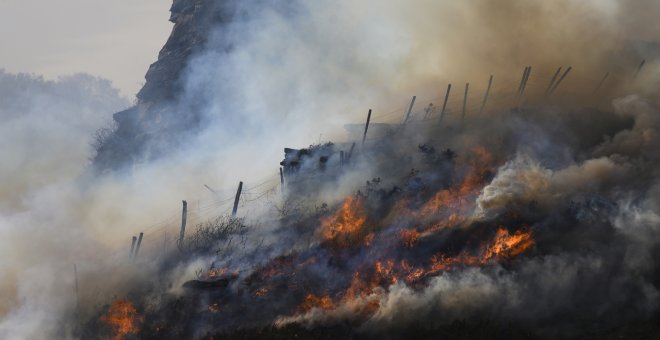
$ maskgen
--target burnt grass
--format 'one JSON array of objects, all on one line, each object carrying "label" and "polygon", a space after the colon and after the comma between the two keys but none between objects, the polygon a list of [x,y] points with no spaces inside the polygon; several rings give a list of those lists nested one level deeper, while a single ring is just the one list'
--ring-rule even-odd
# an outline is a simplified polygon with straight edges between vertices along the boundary
[{"label": "burnt grass", "polygon": [[[451,188],[462,182],[462,171],[455,169],[455,151],[423,144],[417,147],[427,171],[414,169],[389,187],[379,178],[372,179],[361,189],[369,219],[366,224],[380,226],[375,241],[379,246],[366,250],[355,247],[340,249],[327,244],[321,244],[307,251],[289,253],[275,258],[243,279],[225,278],[211,282],[196,279],[184,285],[185,293],[178,297],[163,293],[155,307],[140,298],[152,292],[167,291],[157,282],[167,282],[167,277],[155,278],[153,282],[136,289],[129,298],[142,313],[143,321],[139,334],[129,335],[129,339],[449,339],[660,339],[660,314],[643,321],[622,321],[615,323],[596,320],[570,320],[571,316],[561,316],[533,325],[498,319],[434,320],[431,324],[428,316],[420,317],[420,321],[405,328],[374,333],[362,330],[357,320],[326,326],[307,327],[300,324],[290,324],[280,327],[272,326],[273,316],[293,314],[309,292],[335,295],[349,286],[350,274],[328,281],[313,270],[316,266],[338,273],[369,272],[358,258],[369,258],[368,264],[383,259],[379,251],[388,249],[387,257],[395,260],[427,265],[427,260],[434,254],[441,252],[452,256],[473,248],[481,241],[492,238],[495,226],[501,226],[512,232],[531,226],[534,230],[536,245],[532,255],[588,251],[599,252],[603,247],[614,248],[608,262],[618,264],[624,249],[616,249],[616,234],[604,217],[615,205],[601,198],[577,199],[556,207],[557,212],[551,214],[538,207],[535,202],[525,202],[510,207],[491,220],[476,222],[464,228],[448,229],[420,239],[412,251],[403,248],[393,227],[391,233],[382,222],[397,202],[407,197],[413,210],[418,208],[439,190]],[[161,273],[181,262],[215,251],[219,240],[224,242],[234,235],[244,235],[248,228],[241,220],[219,219],[197,229],[184,252],[186,257],[163,261]],[[320,218],[334,211],[326,206],[318,207],[315,214],[302,213],[294,206],[280,218],[283,225],[287,225],[301,235],[311,234],[310,226],[316,226]],[[598,126],[596,133],[571,142],[583,150],[593,148],[604,134],[611,135],[623,126],[630,126],[630,121],[617,121],[611,126]],[[83,338],[102,339],[111,337],[111,330],[99,320],[101,313],[84,327]],[[316,150],[331,152],[332,144],[296,151],[296,160]],[[495,174],[488,170],[478,174],[480,183],[488,183]],[[571,131],[558,128],[552,132],[560,137],[577,135]],[[395,148],[384,147],[379,158],[396,159],[388,153]],[[268,288],[268,297],[258,297],[254,294],[262,287]],[[500,263],[505,268],[515,270],[515,261]],[[313,264],[300,269],[295,266],[312,260]],[[578,121],[569,126],[583,126],[587,121]],[[564,115],[561,120],[574,119],[572,115]],[[269,268],[275,270],[277,275],[268,275]],[[324,286],[324,290],[309,289]],[[216,304],[219,310],[211,309]]]}]

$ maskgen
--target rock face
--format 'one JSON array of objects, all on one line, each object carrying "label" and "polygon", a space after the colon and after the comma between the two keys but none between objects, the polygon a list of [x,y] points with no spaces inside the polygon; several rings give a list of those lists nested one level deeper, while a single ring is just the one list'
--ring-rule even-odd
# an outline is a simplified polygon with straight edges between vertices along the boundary
[{"label": "rock face", "polygon": [[211,0],[173,0],[170,20],[175,24],[169,38],[160,52],[157,61],[151,65],[145,77],[147,81],[138,94],[136,106],[113,115],[117,130],[108,136],[98,149],[93,163],[98,170],[117,169],[145,159],[157,158],[183,138],[187,133],[194,132],[199,124],[200,114],[190,107],[182,108],[177,102],[183,91],[183,75],[190,60],[201,51],[214,28],[228,22],[232,14],[227,1]]}]

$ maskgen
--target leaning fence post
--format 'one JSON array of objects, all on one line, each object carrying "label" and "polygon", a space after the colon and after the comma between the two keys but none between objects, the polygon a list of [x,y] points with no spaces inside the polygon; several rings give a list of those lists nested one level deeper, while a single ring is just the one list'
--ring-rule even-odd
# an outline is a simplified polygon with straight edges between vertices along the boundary
[{"label": "leaning fence post", "polygon": [[569,66],[556,83],[555,83],[550,92],[550,96],[551,95],[555,92],[557,88],[569,73],[572,69],[572,68],[573,67]]},{"label": "leaning fence post", "polygon": [[611,73],[607,72],[606,73],[599,83],[598,84],[593,93],[594,94],[596,94],[605,82],[609,76],[609,74]]},{"label": "leaning fence post", "polygon": [[447,88],[446,93],[443,104],[442,109],[440,115],[440,120],[441,122],[444,116],[448,100],[449,95],[451,90],[451,83],[449,83]]},{"label": "leaning fence post", "polygon": [[367,120],[365,125],[365,129],[364,131],[362,144],[363,146],[366,140],[367,132],[369,127],[372,111],[372,109],[369,109]]},{"label": "leaning fence post", "polygon": [[526,89],[527,84],[532,70],[532,66],[528,66],[527,69],[526,75],[525,75],[524,79],[520,93],[520,97],[522,98]]},{"label": "leaning fence post", "polygon": [[234,204],[232,212],[232,217],[235,217],[237,213],[238,207],[239,202],[241,193],[242,191],[243,183],[242,180],[239,184],[235,198]]},{"label": "leaning fence post", "polygon": [[416,100],[416,96],[413,96],[408,110],[403,123],[405,125],[409,119],[412,109]]},{"label": "leaning fence post", "polygon": [[345,158],[346,163],[350,162],[350,161],[352,157],[353,152],[355,148],[356,144],[357,143],[353,142],[349,151],[347,155],[346,156],[346,160]]},{"label": "leaning fence post", "polygon": [[485,93],[483,101],[479,111],[480,115],[482,113],[488,99],[489,94],[492,84],[493,79],[493,75],[490,75],[487,88]]},{"label": "leaning fence post", "polygon": [[141,244],[143,237],[143,232],[140,232],[137,243],[133,259],[137,258],[138,253],[140,249]]},{"label": "leaning fence post", "polygon": [[527,75],[528,70],[528,66],[526,66],[523,72],[519,85],[517,92],[517,95],[520,96],[522,90],[526,75]]},{"label": "leaning fence post", "polygon": [[633,79],[636,79],[646,62],[644,58],[639,65]]},{"label": "leaning fence post", "polygon": [[560,66],[556,71],[553,76],[551,80],[546,89],[545,94],[546,96],[549,95],[550,91],[551,90],[561,71],[562,67]]}]

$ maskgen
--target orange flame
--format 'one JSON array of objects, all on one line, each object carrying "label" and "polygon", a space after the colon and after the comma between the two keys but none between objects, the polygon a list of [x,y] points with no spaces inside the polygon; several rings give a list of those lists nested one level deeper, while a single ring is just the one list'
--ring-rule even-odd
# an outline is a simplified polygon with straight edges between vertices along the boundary
[{"label": "orange flame", "polygon": [[509,259],[517,256],[531,249],[535,243],[530,229],[519,230],[511,234],[504,227],[499,227],[493,240],[484,246],[480,256],[476,256],[466,252],[461,253],[457,256],[451,257],[441,254],[434,255],[431,259],[431,266],[426,274],[432,274],[441,271],[448,270],[458,265],[476,266],[483,265],[500,260]]},{"label": "orange flame", "polygon": [[112,327],[115,333],[114,339],[118,340],[122,340],[129,334],[137,334],[140,330],[143,320],[143,318],[138,314],[136,309],[130,301],[125,299],[120,299],[113,302],[108,311],[101,319],[104,322],[111,327]]},{"label": "orange flame", "polygon": [[371,240],[367,238],[368,232],[365,228],[365,223],[367,220],[367,215],[363,204],[363,200],[360,196],[356,197],[350,196],[344,200],[344,201],[336,213],[328,217],[321,219],[322,233],[324,239],[329,242],[341,248],[347,248],[363,242],[364,241],[370,242]]},{"label": "orange flame", "polygon": [[311,294],[307,295],[303,303],[299,306],[298,311],[307,312],[314,308],[319,308],[323,310],[333,310],[342,305],[352,306],[354,312],[364,317],[369,317],[380,308],[379,299],[368,298],[385,293],[380,287],[386,287],[396,283],[402,278],[408,283],[414,283],[426,276],[431,275],[460,266],[477,266],[486,265],[497,261],[515,257],[531,249],[534,245],[531,230],[527,229],[519,230],[510,234],[507,229],[500,227],[497,231],[495,237],[484,245],[478,256],[466,251],[464,251],[456,256],[448,256],[442,253],[432,256],[429,267],[413,267],[407,261],[403,260],[398,265],[392,260],[379,260],[374,263],[373,273],[364,275],[359,272],[354,273],[350,286],[341,294],[336,295],[334,300],[330,295],[318,296]]},{"label": "orange flame", "polygon": [[[492,239],[484,241],[478,248],[468,247],[458,254],[450,255],[439,253],[431,257],[429,263],[417,266],[409,264],[406,260],[376,259],[371,270],[364,268],[354,273],[350,284],[344,291],[329,295],[318,296],[313,294],[307,295],[298,310],[305,313],[316,307],[326,311],[337,309],[342,306],[351,308],[357,315],[368,317],[377,311],[380,307],[379,297],[386,293],[384,288],[401,281],[407,284],[424,285],[426,277],[461,266],[484,266],[515,257],[531,249],[535,245],[530,228],[526,228],[512,233],[500,226]],[[398,222],[409,223],[412,218],[416,227],[398,231],[402,246],[413,249],[422,237],[442,229],[459,226],[468,220],[475,200],[496,165],[490,153],[484,147],[474,149],[461,166],[466,166],[467,171],[461,182],[454,187],[437,192],[418,209],[413,209],[409,198],[402,198],[391,207],[388,216],[378,223],[386,225]],[[348,248],[360,244],[370,245],[376,240],[373,228],[366,227],[368,213],[364,206],[364,198],[359,195],[346,198],[337,211],[330,216],[321,219],[322,235],[325,241],[340,248]]]},{"label": "orange flame", "polygon": [[427,227],[422,228],[421,232],[432,232],[457,226],[466,220],[466,215],[469,211],[471,204],[480,192],[490,172],[495,166],[492,155],[483,147],[478,147],[471,150],[470,156],[466,161],[469,169],[462,181],[457,185],[451,188],[439,191],[432,196],[419,210],[409,213],[414,217],[427,224]]},{"label": "orange flame", "polygon": [[303,312],[307,312],[315,308],[319,308],[323,310],[330,310],[335,309],[335,305],[332,299],[329,295],[324,295],[319,297],[313,294],[308,294],[305,298],[304,302],[299,306],[299,310]]},{"label": "orange flame", "polygon": [[415,229],[404,229],[400,231],[400,236],[404,246],[408,248],[412,248],[417,242],[419,238],[419,232]]},{"label": "orange flame", "polygon": [[495,258],[505,259],[514,257],[532,248],[535,243],[530,230],[519,230],[511,234],[504,228],[500,227],[497,232],[492,244],[486,248],[482,256],[482,263],[484,263]]}]

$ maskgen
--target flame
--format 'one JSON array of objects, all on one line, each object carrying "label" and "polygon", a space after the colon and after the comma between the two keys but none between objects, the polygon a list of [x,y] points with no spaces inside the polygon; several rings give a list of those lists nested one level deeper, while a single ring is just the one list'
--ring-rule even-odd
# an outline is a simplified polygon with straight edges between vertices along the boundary
[{"label": "flame", "polygon": [[369,281],[363,280],[359,272],[355,272],[352,279],[351,284],[344,294],[340,302],[343,305],[351,306],[354,313],[366,318],[374,314],[379,309],[380,305],[379,299],[370,299],[369,296],[373,294],[382,295],[385,291],[375,292],[376,288],[380,287],[377,282],[373,280]]},{"label": "flame", "polygon": [[217,269],[212,269],[207,272],[205,278],[210,279],[217,278],[227,274],[228,270],[225,268],[215,268]]},{"label": "flame", "polygon": [[[384,288],[388,287],[402,280],[409,284],[425,284],[420,280],[426,277],[461,266],[482,266],[487,265],[515,257],[531,249],[535,245],[530,228],[525,228],[511,233],[505,228],[499,226],[494,237],[480,247],[476,255],[467,249],[455,256],[449,256],[441,252],[431,257],[429,265],[425,267],[416,267],[403,260],[398,263],[391,259],[378,260],[374,262],[373,270],[358,271],[354,273],[349,287],[342,293],[336,294],[334,300],[331,295],[317,296],[313,294],[308,294],[298,310],[304,313],[316,308],[326,311],[334,310],[341,306],[348,306],[357,315],[367,318],[374,314],[380,307],[380,297],[386,292]],[[405,237],[414,238],[417,234],[416,230],[402,230],[400,235],[413,235]]]},{"label": "flame", "polygon": [[400,231],[400,235],[403,245],[408,248],[412,248],[417,242],[419,238],[419,232],[415,229],[404,229]]},{"label": "flame", "polygon": [[324,239],[328,242],[335,245],[340,248],[348,248],[366,241],[367,244],[373,240],[373,237],[367,237],[369,233],[365,228],[365,223],[367,219],[366,211],[363,205],[363,198],[360,196],[354,197],[349,195],[344,201],[336,213],[328,217],[321,219],[322,233]]},{"label": "flame", "polygon": [[516,231],[512,234],[505,228],[499,227],[494,238],[487,244],[482,247],[481,255],[477,256],[465,251],[454,257],[448,256],[444,254],[437,254],[432,257],[430,267],[426,275],[448,270],[459,265],[472,266],[484,265],[501,260],[509,259],[517,256],[531,249],[535,244],[531,230],[527,228]]},{"label": "flame", "polygon": [[119,340],[124,339],[129,334],[137,334],[140,330],[143,320],[143,318],[138,314],[136,309],[130,301],[125,299],[120,299],[113,302],[108,311],[101,319],[104,322],[111,327],[112,327],[115,333],[114,339]]},{"label": "flame", "polygon": [[257,289],[254,294],[257,297],[262,297],[266,296],[269,292],[269,288],[265,287],[260,287],[262,288]]},{"label": "flame", "polygon": [[[535,244],[530,228],[525,228],[512,232],[503,227],[498,227],[492,238],[482,238],[475,244],[473,238],[456,253],[440,252],[419,262],[413,260],[415,254],[408,256],[407,252],[412,252],[422,238],[433,232],[463,225],[469,228],[476,199],[495,167],[492,155],[483,148],[475,148],[461,164],[455,164],[460,181],[453,186],[436,192],[420,206],[412,197],[401,197],[390,207],[387,215],[381,220],[376,220],[376,214],[370,216],[364,203],[365,197],[361,195],[347,197],[335,212],[320,220],[321,227],[320,232],[325,244],[342,249],[351,248],[361,245],[374,248],[364,251],[369,256],[377,256],[360,263],[348,284],[343,289],[322,293],[307,291],[305,297],[296,310],[301,313],[307,313],[315,309],[325,312],[343,314],[348,310],[358,317],[368,318],[377,312],[388,287],[400,282],[413,286],[422,286],[428,284],[428,278],[445,271],[468,266],[485,266],[513,258],[531,249]],[[398,230],[398,240],[389,237],[390,233],[378,234],[380,226],[407,225],[411,227]],[[402,255],[407,259],[395,260],[399,254],[387,251],[390,246],[407,249]],[[375,243],[385,241],[385,248]],[[375,226],[367,226],[367,219]],[[425,247],[434,245],[426,243]]]},{"label": "flame", "polygon": [[435,232],[447,228],[455,227],[465,222],[468,216],[477,196],[479,195],[491,172],[496,167],[493,156],[483,147],[477,147],[472,150],[470,155],[466,161],[467,168],[467,172],[459,184],[450,188],[438,191],[416,211],[409,212],[408,215],[425,224],[427,226],[421,229],[422,232]]},{"label": "flame", "polygon": [[492,244],[486,248],[482,257],[482,264],[492,259],[507,259],[517,256],[533,247],[535,243],[530,230],[522,229],[524,230],[519,230],[511,234],[504,228],[500,227],[497,231],[496,235]]},{"label": "flame", "polygon": [[376,261],[375,266],[375,271],[374,276],[371,287],[380,286],[383,282],[386,285],[395,284],[398,280],[398,279],[395,273],[395,266],[393,260],[390,259],[385,261]]},{"label": "flame", "polygon": [[310,293],[305,298],[303,303],[299,306],[299,310],[303,312],[307,312],[315,308],[318,308],[324,310],[331,310],[336,308],[336,307],[332,299],[329,295],[324,295],[319,297],[315,295]]},{"label": "flame", "polygon": [[405,281],[409,283],[415,282],[421,278],[425,275],[425,270],[422,268],[417,268],[410,265],[406,260],[402,260],[400,264],[401,270],[405,273],[404,276]]}]

